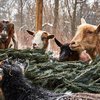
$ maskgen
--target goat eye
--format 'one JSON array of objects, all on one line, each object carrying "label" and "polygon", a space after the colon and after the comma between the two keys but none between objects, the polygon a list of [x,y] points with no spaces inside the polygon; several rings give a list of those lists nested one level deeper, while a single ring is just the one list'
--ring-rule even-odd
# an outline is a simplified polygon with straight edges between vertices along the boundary
[{"label": "goat eye", "polygon": [[87,33],[92,34],[93,32],[92,31],[88,31]]},{"label": "goat eye", "polygon": [[48,39],[46,37],[42,37],[42,40]]},{"label": "goat eye", "polygon": [[2,26],[0,26],[0,29],[2,29]]},{"label": "goat eye", "polygon": [[33,37],[35,37],[35,34],[33,34]]},{"label": "goat eye", "polygon": [[89,32],[89,34],[92,34],[94,32]]}]

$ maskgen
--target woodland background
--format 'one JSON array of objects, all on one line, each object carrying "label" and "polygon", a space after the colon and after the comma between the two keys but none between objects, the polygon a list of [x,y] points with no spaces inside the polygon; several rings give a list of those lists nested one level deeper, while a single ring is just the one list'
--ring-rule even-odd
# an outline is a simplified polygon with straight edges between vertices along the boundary
[{"label": "woodland background", "polygon": [[[43,29],[51,34],[54,34],[58,39],[64,43],[70,41],[74,35],[77,27],[80,23],[80,20],[82,17],[85,18],[88,23],[96,25],[100,24],[100,0],[44,0],[43,3]],[[12,21],[15,25],[15,30],[17,34],[18,38],[19,46],[20,49],[30,48],[32,44],[31,43],[32,38],[31,36],[27,34],[26,29],[33,30],[35,31],[36,7],[36,0],[0,0],[0,20],[2,20],[4,19]],[[56,50],[58,49],[55,44],[54,42],[53,42],[54,46],[52,47]],[[53,41],[55,40],[51,40]]]}]

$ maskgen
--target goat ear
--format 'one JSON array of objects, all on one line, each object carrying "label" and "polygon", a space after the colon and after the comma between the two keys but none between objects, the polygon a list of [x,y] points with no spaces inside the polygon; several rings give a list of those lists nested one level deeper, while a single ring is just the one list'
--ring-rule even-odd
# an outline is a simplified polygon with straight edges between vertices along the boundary
[{"label": "goat ear", "polygon": [[48,34],[47,39],[53,39],[54,37],[54,35],[49,35]]},{"label": "goat ear", "polygon": [[60,47],[64,44],[60,43],[55,37],[54,41],[55,39],[56,44]]},{"label": "goat ear", "polygon": [[100,33],[100,26],[99,24],[96,30],[96,33]]},{"label": "goat ear", "polygon": [[81,18],[81,24],[86,24],[86,22],[84,18]]},{"label": "goat ear", "polygon": [[29,34],[34,36],[35,33],[31,31],[27,30],[26,30]]}]

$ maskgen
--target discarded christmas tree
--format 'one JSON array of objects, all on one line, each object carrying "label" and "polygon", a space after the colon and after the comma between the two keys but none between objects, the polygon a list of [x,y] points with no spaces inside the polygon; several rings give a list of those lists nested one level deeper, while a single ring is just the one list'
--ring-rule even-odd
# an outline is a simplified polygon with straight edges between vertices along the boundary
[{"label": "discarded christmas tree", "polygon": [[3,60],[8,58],[12,60],[15,59],[29,60],[29,67],[26,73],[26,77],[32,80],[33,84],[42,86],[43,87],[56,92],[62,92],[71,91],[75,93],[76,92],[87,92],[100,93],[100,58],[95,59],[91,64],[84,63],[80,61],[76,61],[70,62],[71,61],[62,62],[54,61],[50,59],[49,54],[44,54],[46,53],[42,50],[29,50],[31,49],[21,50],[8,49],[6,50],[0,50],[0,60]]}]

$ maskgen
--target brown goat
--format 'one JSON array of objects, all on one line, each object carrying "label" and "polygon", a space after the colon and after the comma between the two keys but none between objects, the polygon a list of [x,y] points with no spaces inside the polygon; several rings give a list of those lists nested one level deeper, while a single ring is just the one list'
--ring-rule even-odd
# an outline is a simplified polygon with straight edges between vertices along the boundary
[{"label": "brown goat", "polygon": [[4,49],[9,48],[9,45],[13,45],[9,43],[12,41],[13,41],[14,45],[14,48],[17,48],[17,42],[15,38],[14,28],[14,24],[9,22],[10,21],[0,21],[0,49]]},{"label": "brown goat", "polygon": [[86,23],[84,19],[81,19],[81,25],[79,25],[79,27],[77,29],[76,33],[71,42],[70,47],[71,49],[76,51],[81,52],[85,50],[87,51],[87,53],[92,57],[90,58],[94,58],[97,56],[95,55],[100,55],[100,24],[98,27],[94,25],[88,24]]}]

